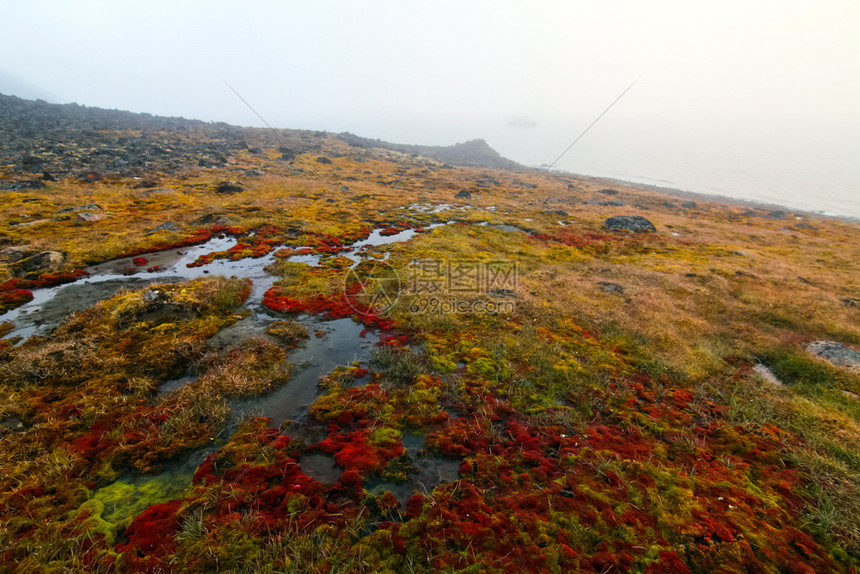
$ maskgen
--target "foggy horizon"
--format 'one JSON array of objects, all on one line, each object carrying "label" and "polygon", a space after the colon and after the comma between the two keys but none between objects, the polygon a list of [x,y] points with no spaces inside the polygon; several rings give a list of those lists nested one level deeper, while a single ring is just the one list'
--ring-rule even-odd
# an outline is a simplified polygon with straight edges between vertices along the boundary
[{"label": "foggy horizon", "polygon": [[6,32],[0,42],[7,57],[0,67],[0,92],[27,98],[257,127],[264,125],[224,84],[228,81],[272,127],[354,133],[364,137],[405,144],[448,145],[481,137],[504,156],[530,167],[550,163],[635,79],[639,81],[556,166],[562,170],[589,175],[611,177],[800,207],[805,193],[814,194],[824,210],[860,217],[860,168],[854,158],[860,157],[860,6],[850,2],[726,3],[704,6],[675,2],[609,2],[598,6],[555,2],[531,4],[475,2],[404,5],[387,1],[358,6],[337,2],[285,5],[209,3],[127,5],[91,1],[72,5],[38,2],[9,6]]}]

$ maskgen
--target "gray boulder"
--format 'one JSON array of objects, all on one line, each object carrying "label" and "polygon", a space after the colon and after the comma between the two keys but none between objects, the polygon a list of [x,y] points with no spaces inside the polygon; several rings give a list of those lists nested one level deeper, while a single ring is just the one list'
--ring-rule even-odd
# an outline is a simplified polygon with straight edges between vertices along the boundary
[{"label": "gray boulder", "polygon": [[828,361],[836,366],[854,369],[860,369],[860,352],[849,348],[837,342],[829,341],[815,341],[805,346],[805,350]]},{"label": "gray boulder", "polygon": [[81,212],[77,214],[76,222],[95,222],[106,218],[106,214],[100,213]]},{"label": "gray boulder", "polygon": [[0,250],[0,261],[8,263],[14,263],[31,256],[37,252],[33,250],[32,245],[20,245],[16,246],[11,246]]},{"label": "gray boulder", "polygon": [[14,266],[15,271],[19,273],[58,271],[63,267],[66,261],[66,256],[62,253],[54,251],[45,251],[20,260]]},{"label": "gray boulder", "polygon": [[625,230],[633,232],[656,232],[656,228],[650,221],[643,217],[639,216],[615,216],[605,220],[605,228],[612,230]]},{"label": "gray boulder", "polygon": [[155,227],[146,233],[146,235],[150,235],[155,233],[159,231],[179,231],[179,227],[172,221],[168,221]]}]

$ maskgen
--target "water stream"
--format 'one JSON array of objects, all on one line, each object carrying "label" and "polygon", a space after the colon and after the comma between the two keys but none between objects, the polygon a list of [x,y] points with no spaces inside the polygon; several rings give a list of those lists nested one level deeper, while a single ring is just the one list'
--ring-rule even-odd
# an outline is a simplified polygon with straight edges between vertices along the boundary
[{"label": "water stream", "polygon": [[[219,259],[200,267],[187,267],[202,255],[231,248],[238,242],[235,238],[225,236],[212,239],[201,245],[146,254],[146,266],[135,266],[132,256],[88,267],[89,276],[72,284],[35,290],[31,302],[7,313],[3,319],[16,325],[9,337],[19,336],[24,339],[35,334],[47,334],[71,312],[83,310],[123,289],[140,289],[154,282],[178,282],[210,275],[235,276],[252,279],[252,292],[241,308],[250,311],[248,316],[223,329],[207,342],[214,348],[229,348],[249,337],[266,337],[266,328],[281,317],[261,306],[263,296],[277,278],[264,270],[275,260],[273,255],[237,260]],[[377,334],[350,319],[325,320],[316,316],[304,315],[294,318],[307,328],[310,338],[289,355],[288,360],[298,368],[287,383],[266,395],[231,401],[231,416],[224,436],[230,436],[238,421],[248,416],[269,417],[271,427],[278,428],[287,420],[299,422],[319,395],[318,380],[335,367],[357,361],[368,362]],[[95,497],[105,499],[107,512],[114,518],[121,518],[113,504],[125,504],[135,509],[153,498],[153,488],[163,490],[157,498],[170,497],[188,486],[194,468],[221,442],[187,454],[156,475],[122,477],[115,483],[99,490]],[[367,486],[374,491],[391,490],[403,505],[414,491],[429,489],[443,481],[456,480],[459,461],[430,458],[423,455],[423,438],[405,434],[402,440],[413,465],[407,482],[398,484],[377,481]],[[413,237],[417,231],[408,229],[392,235],[381,235],[382,229],[374,229],[368,238],[354,243],[343,255],[353,260],[353,266],[369,255],[373,247],[403,242]],[[302,457],[301,466],[310,476],[327,483],[336,481],[342,471],[330,456],[320,453],[309,453]],[[300,423],[289,432],[303,438],[310,444],[325,438],[325,428],[310,428]],[[194,375],[164,382],[158,394],[169,393],[195,380]],[[319,266],[320,255],[297,255],[287,260]],[[437,223],[424,229],[445,225]]]}]

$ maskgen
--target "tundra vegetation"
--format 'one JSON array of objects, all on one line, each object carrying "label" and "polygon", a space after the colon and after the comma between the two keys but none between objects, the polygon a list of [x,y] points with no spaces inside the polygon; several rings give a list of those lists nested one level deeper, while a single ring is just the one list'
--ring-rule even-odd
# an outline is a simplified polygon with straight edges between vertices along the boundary
[{"label": "tundra vegetation", "polygon": [[[458,166],[321,133],[283,132],[290,149],[266,131],[192,124],[98,131],[126,143],[169,141],[181,157],[218,149],[223,159],[147,167],[87,177],[66,174],[28,188],[29,177],[7,150],[0,175],[14,190],[0,192],[0,241],[4,248],[0,308],[6,314],[51,285],[85,280],[88,265],[136,257],[127,272],[146,278],[149,258],[166,249],[199,245],[219,236],[235,238],[234,246],[202,255],[190,266],[272,257],[266,271],[278,278],[259,304],[277,319],[267,330],[218,348],[212,338],[248,320],[251,280],[215,275],[130,288],[67,316],[54,328],[23,340],[4,322],[0,362],[0,569],[12,572],[747,572],[857,572],[860,561],[860,371],[813,356],[804,346],[820,339],[860,349],[860,230],[856,223],[679,198],[617,182],[558,174]],[[302,418],[288,421],[233,415],[237,401],[276,393],[302,367],[290,359],[313,334],[297,319],[307,316],[322,330],[330,321],[349,318],[365,326],[366,352],[324,374]],[[416,260],[479,263],[516,262],[516,285],[461,294],[467,309],[428,308],[408,285]],[[29,157],[47,171],[59,157],[85,166],[94,153],[78,138],[59,145],[35,139]],[[377,229],[383,237],[414,229],[408,241],[365,247],[366,256],[355,266],[350,245],[368,238]],[[416,481],[417,468],[428,461],[452,461],[456,478]],[[657,232],[606,229],[603,222],[614,215],[644,216]],[[315,478],[302,463],[322,454],[335,460],[338,479]],[[191,382],[164,392],[158,388],[183,376]],[[190,471],[179,462],[202,452]],[[102,218],[78,218],[81,205]],[[382,289],[391,305],[373,305]]]}]

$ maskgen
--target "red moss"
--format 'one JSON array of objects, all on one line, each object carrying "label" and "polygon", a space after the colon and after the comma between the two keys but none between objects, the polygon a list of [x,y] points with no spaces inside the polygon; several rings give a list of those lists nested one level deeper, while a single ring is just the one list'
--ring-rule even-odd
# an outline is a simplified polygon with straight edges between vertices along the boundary
[{"label": "red moss", "polygon": [[54,272],[44,273],[33,279],[14,278],[0,284],[0,292],[9,291],[17,289],[33,289],[50,287],[73,282],[82,277],[90,275],[88,272],[82,269],[72,271]]},{"label": "red moss", "polygon": [[248,232],[243,228],[239,228],[222,225],[218,225],[207,228],[201,228],[196,230],[189,235],[175,242],[168,242],[162,241],[143,247],[137,248],[118,256],[117,258],[133,257],[145,254],[173,249],[198,245],[206,242],[219,235],[239,235]]},{"label": "red moss", "polygon": [[379,232],[381,236],[392,236],[400,233],[405,230],[395,226],[391,226],[383,229]]},{"label": "red moss", "polygon": [[4,312],[8,310],[16,308],[28,302],[33,300],[33,293],[24,289],[11,289],[13,290],[0,292],[0,312]]},{"label": "red moss", "polygon": [[166,566],[162,560],[176,549],[174,537],[179,525],[178,513],[185,500],[179,499],[151,506],[135,517],[125,533],[128,542],[118,544],[116,548],[123,556],[131,570],[138,571],[151,571]]},{"label": "red moss", "polygon": [[659,552],[657,561],[649,565],[645,570],[645,574],[667,574],[671,573],[682,574],[690,574],[690,570],[687,566],[681,559],[676,552],[663,550]]}]

